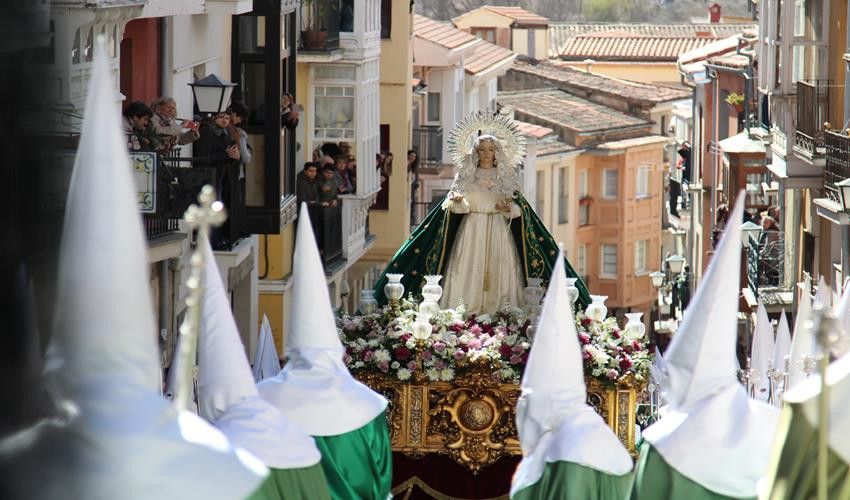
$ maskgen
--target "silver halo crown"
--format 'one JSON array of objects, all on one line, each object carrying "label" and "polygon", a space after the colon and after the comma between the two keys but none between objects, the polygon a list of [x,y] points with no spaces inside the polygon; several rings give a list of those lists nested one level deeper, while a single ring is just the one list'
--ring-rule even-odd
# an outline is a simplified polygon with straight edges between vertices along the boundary
[{"label": "silver halo crown", "polygon": [[496,137],[500,142],[504,154],[514,168],[521,163],[526,153],[526,141],[524,136],[519,130],[515,122],[510,116],[484,111],[479,111],[463,118],[450,133],[448,139],[448,151],[455,165],[461,167],[472,152],[473,145],[478,135],[491,135]]}]

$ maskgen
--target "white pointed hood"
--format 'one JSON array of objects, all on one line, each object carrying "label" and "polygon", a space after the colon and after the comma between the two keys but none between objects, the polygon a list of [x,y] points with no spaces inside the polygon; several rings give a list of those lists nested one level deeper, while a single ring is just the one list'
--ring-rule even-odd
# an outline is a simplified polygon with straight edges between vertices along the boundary
[{"label": "white pointed hood", "polygon": [[770,393],[770,379],[768,374],[773,365],[773,358],[775,341],[773,328],[761,299],[759,299],[757,308],[756,321],[751,349],[751,366],[757,378],[755,384],[753,397],[757,400],[762,401],[768,401]]},{"label": "white pointed hood", "polygon": [[784,309],[783,310],[780,317],[776,335],[776,339],[773,356],[773,364],[774,368],[781,371],[785,371],[786,357],[790,356],[791,346],[791,335],[789,326]]},{"label": "white pointed hood", "polygon": [[259,382],[267,378],[277,375],[281,369],[280,362],[272,334],[272,330],[267,316],[264,313],[259,336],[258,343],[254,358],[253,375],[256,382]]},{"label": "white pointed hood", "polygon": [[522,393],[517,406],[517,426],[524,457],[514,476],[511,489],[512,495],[524,488],[536,483],[544,473],[546,463],[560,461],[572,462],[615,475],[624,475],[632,470],[632,459],[604,420],[588,405],[580,351],[571,305],[566,293],[566,278],[562,257],[558,256],[543,305],[535,336],[522,379]]},{"label": "white pointed hood", "polygon": [[[244,498],[257,488],[269,471],[251,454],[231,446],[226,437],[195,415],[177,411],[172,404],[160,396],[158,357],[146,249],[129,162],[115,104],[115,91],[102,40],[96,45],[94,69],[88,92],[82,132],[68,194],[58,271],[55,324],[44,373],[55,391],[78,406],[79,412],[67,427],[61,444],[76,461],[69,467],[77,469],[67,498],[107,499],[206,498]],[[59,460],[51,455],[44,462]]]},{"label": "white pointed hood", "polygon": [[810,294],[811,286],[810,278],[806,276],[804,283],[795,317],[795,322],[791,346],[790,363],[790,367],[788,379],[788,389],[792,388],[807,377],[802,366],[804,358],[815,353],[815,342],[813,330],[807,326],[812,314],[812,299]]},{"label": "white pointed hood", "polygon": [[286,345],[287,362],[277,376],[264,380],[257,385],[260,395],[305,429],[312,436],[325,436],[338,435],[358,429],[370,422],[383,412],[387,405],[386,399],[352,377],[342,360],[344,349],[338,335],[325,280],[325,275],[313,232],[306,204],[302,204],[299,215],[293,264],[293,296]]},{"label": "white pointed hood", "polygon": [[843,292],[841,298],[834,311],[841,325],[846,332],[850,332],[850,276],[844,280]]},{"label": "white pointed hood", "polygon": [[201,414],[209,420],[235,444],[247,450],[263,461],[267,466],[278,469],[288,469],[312,466],[319,462],[321,457],[313,439],[295,423],[291,421],[269,403],[259,397],[248,362],[213,253],[209,243],[205,241],[206,285],[202,322],[203,327],[199,340],[199,389]]},{"label": "white pointed hood", "polygon": [[643,432],[643,436],[675,470],[713,492],[734,497],[755,497],[757,483],[766,469],[778,413],[777,409],[749,398],[736,377],[736,348],[741,245],[740,225],[742,220],[744,196],[740,194],[720,242],[696,294],[685,313],[683,322],[665,354],[668,374],[668,385],[664,394],[668,404],[664,416]]}]

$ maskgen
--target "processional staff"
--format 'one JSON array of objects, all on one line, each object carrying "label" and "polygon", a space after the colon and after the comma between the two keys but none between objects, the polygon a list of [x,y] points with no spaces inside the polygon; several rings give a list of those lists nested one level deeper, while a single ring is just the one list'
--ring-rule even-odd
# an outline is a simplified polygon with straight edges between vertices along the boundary
[{"label": "processional staff", "polygon": [[184,319],[179,329],[178,353],[175,359],[177,373],[175,397],[175,404],[179,410],[188,410],[192,401],[192,395],[195,389],[195,380],[197,349],[200,328],[204,287],[205,262],[204,245],[209,244],[210,227],[224,224],[227,216],[223,203],[217,200],[215,191],[210,185],[205,185],[198,196],[200,206],[193,204],[186,211],[183,218],[189,228],[197,231],[196,244],[190,259],[190,274],[186,282],[189,292],[185,301],[187,309]]}]

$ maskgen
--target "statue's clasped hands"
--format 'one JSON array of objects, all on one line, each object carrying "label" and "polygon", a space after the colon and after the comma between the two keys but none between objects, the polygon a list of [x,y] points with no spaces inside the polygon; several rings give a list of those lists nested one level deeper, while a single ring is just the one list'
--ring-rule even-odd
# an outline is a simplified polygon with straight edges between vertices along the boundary
[{"label": "statue's clasped hands", "polygon": [[500,212],[505,213],[510,213],[512,209],[512,203],[510,200],[506,199],[495,204],[495,209]]}]

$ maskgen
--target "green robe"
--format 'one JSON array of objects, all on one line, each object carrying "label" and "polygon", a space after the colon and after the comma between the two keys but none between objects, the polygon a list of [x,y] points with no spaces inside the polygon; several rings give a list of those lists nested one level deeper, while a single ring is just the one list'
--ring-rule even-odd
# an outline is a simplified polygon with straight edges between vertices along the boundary
[{"label": "green robe", "polygon": [[[403,273],[402,283],[405,288],[405,295],[411,293],[418,295],[424,282],[424,275],[444,274],[463,213],[457,214],[444,210],[439,203],[416,228],[408,239],[398,250],[377,282],[374,291],[375,298],[382,304],[387,303],[383,289],[387,282],[386,273]],[[520,207],[521,216],[513,219],[510,225],[522,267],[523,278],[542,278],[546,287],[551,274],[555,257],[559,251],[557,243],[522,194],[517,193],[512,200]],[[590,302],[589,292],[582,280],[578,279],[576,286],[580,292],[576,306],[577,310],[583,310]],[[565,257],[565,268],[568,277],[580,278]]]},{"label": "green robe", "polygon": [[327,482],[321,464],[316,464],[308,467],[295,469],[270,469],[270,474],[257,490],[248,499],[250,500],[331,500]]},{"label": "green robe", "polygon": [[511,497],[515,500],[564,500],[568,499],[597,500],[622,500],[627,498],[633,474],[629,473],[619,476],[610,474],[585,466],[570,462],[559,461],[547,463],[545,467],[543,476],[535,483],[522,489]]},{"label": "green robe", "polygon": [[[713,492],[682,475],[671,466],[664,459],[650,443],[644,442],[640,450],[640,457],[635,470],[635,474],[631,492],[630,500],[677,500],[681,499],[696,500],[711,500],[732,499],[736,498]],[[693,453],[699,453],[698,449]]]},{"label": "green robe", "polygon": [[[797,404],[788,404],[783,410],[777,432],[781,440],[774,452],[780,455],[771,459],[773,470],[769,471],[767,476],[770,500],[791,500],[816,498],[817,492],[818,433],[817,428],[812,426],[804,414],[801,406]],[[850,466],[831,450],[828,450],[828,499],[850,499]]]},{"label": "green robe", "polygon": [[322,456],[321,464],[327,479],[332,498],[336,500],[385,500],[390,494],[392,482],[392,454],[386,416],[382,413],[373,420],[359,429],[335,436],[313,436]]}]

